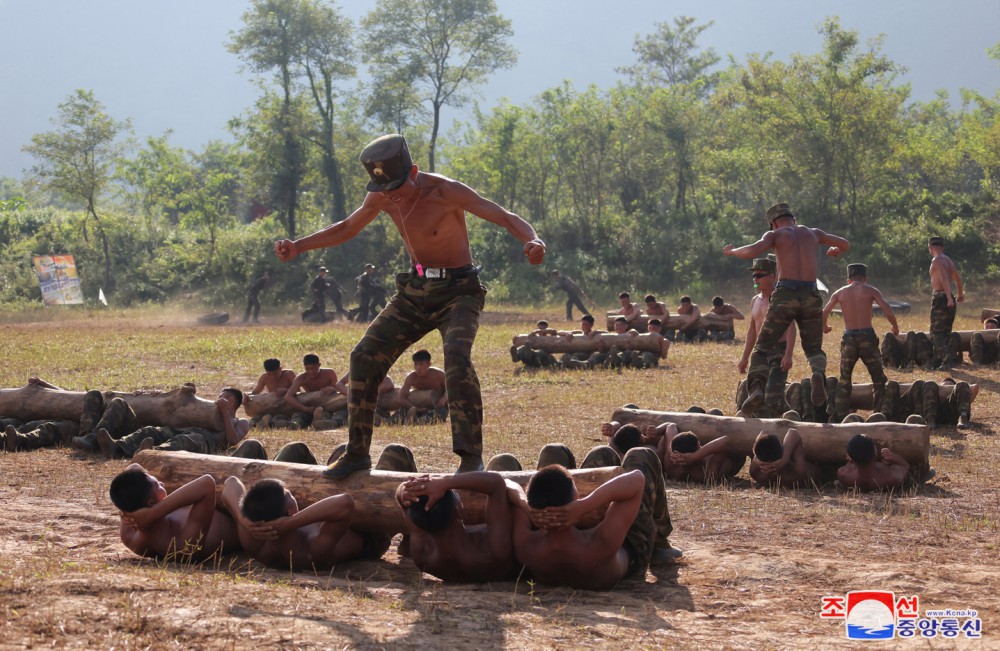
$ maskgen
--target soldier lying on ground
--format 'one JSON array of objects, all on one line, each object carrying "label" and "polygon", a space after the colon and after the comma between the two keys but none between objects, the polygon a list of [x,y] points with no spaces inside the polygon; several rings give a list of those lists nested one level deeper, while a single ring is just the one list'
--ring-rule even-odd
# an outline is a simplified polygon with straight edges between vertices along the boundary
[{"label": "soldier lying on ground", "polygon": [[864,491],[872,491],[901,489],[906,481],[909,470],[909,463],[903,458],[885,447],[881,448],[881,459],[875,442],[865,434],[857,434],[851,438],[847,445],[847,463],[837,471],[837,480],[845,487],[851,487]]},{"label": "soldier lying on ground", "polygon": [[806,459],[804,447],[798,429],[789,428],[783,440],[772,434],[759,433],[753,445],[753,456],[750,463],[749,475],[758,486],[807,487],[820,483],[820,468]]},{"label": "soldier lying on ground", "polygon": [[702,446],[697,437],[691,432],[680,433],[675,423],[664,423],[656,427],[650,426],[646,428],[645,439],[650,442],[655,441],[657,454],[661,460],[664,477],[678,481],[689,481],[701,483],[710,483],[733,477],[739,472],[746,460],[745,455],[728,454],[728,437],[721,436]]},{"label": "soldier lying on ground", "polygon": [[[215,403],[223,424],[223,430],[217,432],[198,427],[177,428],[149,426],[135,429],[122,437],[121,432],[133,429],[137,418],[131,408],[118,397],[110,402],[97,426],[95,437],[100,450],[109,458],[130,458],[137,452],[144,449],[177,450],[208,454],[224,454],[227,449],[237,445],[249,432],[249,421],[236,417],[236,411],[242,404],[243,395],[241,391],[232,387],[226,387],[220,393]],[[73,440],[75,445],[81,437]]]},{"label": "soldier lying on ground", "polygon": [[548,321],[540,320],[536,324],[536,329],[528,334],[529,342],[516,347],[511,345],[510,353],[514,362],[521,361],[526,367],[541,368],[546,368],[558,365],[556,358],[551,353],[533,346],[539,337],[547,337],[562,336],[568,341],[572,339],[572,333],[559,331],[549,327]]},{"label": "soldier lying on ground", "polygon": [[[407,552],[419,569],[445,581],[478,582],[515,579],[521,568],[514,558],[511,534],[512,521],[511,506],[508,496],[508,483],[499,474],[492,472],[470,472],[452,476],[432,477],[425,475],[410,479],[400,484],[396,492],[396,499],[404,514],[409,545],[408,550],[401,545],[400,554]],[[462,489],[487,495],[484,524],[466,525],[462,520],[462,501],[456,491]]]},{"label": "soldier lying on ground", "polygon": [[139,555],[174,561],[202,561],[222,554],[241,550],[233,518],[216,510],[216,483],[212,475],[204,475],[182,486],[168,495],[162,483],[150,474],[140,464],[132,464],[112,480],[109,491],[111,500],[121,515],[120,537],[124,545]]},{"label": "soldier lying on ground", "polygon": [[[570,472],[558,465],[547,466],[536,473],[528,484],[527,495],[518,487],[510,492],[514,501],[513,523],[513,542],[516,557],[539,583],[595,590],[610,590],[628,578],[644,583],[646,570],[651,562],[674,561],[681,553],[672,548],[667,538],[672,530],[659,460],[651,449],[641,447],[630,450],[622,464],[624,473],[606,482],[581,500]],[[607,508],[601,522],[592,528],[580,529],[576,527],[589,513]]]}]

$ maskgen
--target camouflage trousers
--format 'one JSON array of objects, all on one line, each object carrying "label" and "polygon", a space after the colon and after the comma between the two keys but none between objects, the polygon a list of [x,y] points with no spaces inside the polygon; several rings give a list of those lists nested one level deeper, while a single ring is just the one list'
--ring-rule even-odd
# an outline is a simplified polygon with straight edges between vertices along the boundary
[{"label": "camouflage trousers", "polygon": [[897,422],[905,422],[908,416],[915,414],[922,416],[927,426],[950,425],[957,425],[960,414],[964,413],[971,418],[972,393],[970,385],[964,381],[956,383],[955,387],[950,396],[942,400],[940,396],[940,387],[936,382],[916,380],[906,392],[902,394],[899,382],[891,381],[887,383],[883,405],[884,413],[888,419]]},{"label": "camouflage trousers", "polygon": [[623,471],[640,470],[645,478],[645,483],[639,510],[631,526],[626,534],[623,546],[628,554],[629,562],[625,578],[643,580],[654,551],[658,548],[670,549],[668,538],[672,529],[667,503],[661,462],[655,451],[646,447],[636,447],[627,452],[621,464]]},{"label": "camouflage trousers", "polygon": [[29,450],[60,445],[68,445],[78,431],[78,424],[72,421],[65,420],[63,421],[33,421],[19,427],[11,425],[6,434],[8,439],[14,438],[6,441],[7,450]]},{"label": "camouflage trousers", "polygon": [[950,293],[943,291],[935,291],[932,298],[930,317],[930,328],[929,333],[932,341],[934,357],[932,363],[935,367],[942,365],[949,367],[957,361],[952,359],[948,346],[949,340],[957,310],[957,303],[953,301],[951,307],[947,304],[950,297]]},{"label": "camouflage trousers", "polygon": [[589,315],[590,313],[584,305],[581,294],[572,292],[568,294],[568,298],[566,304],[566,321],[573,321],[572,309],[575,305],[578,308],[582,315]]},{"label": "camouflage trousers", "polygon": [[780,281],[772,294],[765,320],[759,331],[757,341],[751,356],[747,379],[747,385],[750,392],[759,389],[763,390],[767,381],[769,354],[790,325],[794,320],[798,325],[802,346],[812,371],[826,375],[826,356],[822,349],[823,334],[822,329],[822,298],[814,283],[795,287],[789,285],[790,281]]},{"label": "camouflage trousers", "polygon": [[515,349],[514,354],[520,362],[521,361],[526,366],[537,368],[546,368],[558,365],[559,363],[553,355],[541,349],[532,349],[529,345],[525,344]]},{"label": "camouflage trousers", "polygon": [[123,453],[126,458],[130,458],[138,451],[144,439],[151,438],[156,450],[185,451],[204,454],[213,454],[223,452],[228,448],[225,434],[220,432],[213,432],[203,428],[193,427],[179,428],[147,426],[138,429],[131,433],[115,441],[116,447]]},{"label": "camouflage trousers", "polygon": [[[786,385],[788,372],[782,369],[781,364],[786,348],[786,341],[778,341],[770,350],[767,355],[768,370],[766,384],[764,389],[765,399],[763,405],[754,412],[753,416],[759,418],[779,418],[784,414],[788,407],[785,400]],[[749,395],[748,384],[745,379],[738,386],[736,401],[736,407],[738,410]]]},{"label": "camouflage trousers", "polygon": [[92,447],[96,444],[96,432],[100,429],[107,430],[112,439],[119,439],[136,430],[138,425],[138,421],[135,412],[122,398],[114,398],[106,402],[104,396],[100,391],[93,390],[87,392],[84,397],[84,407],[80,423],[81,438]]},{"label": "camouflage trousers", "polygon": [[853,370],[859,359],[864,363],[871,377],[873,388],[873,411],[880,411],[888,379],[885,374],[882,365],[878,339],[873,328],[845,330],[841,342],[840,376],[838,381],[834,404],[834,411],[829,422],[840,422],[850,411]]},{"label": "camouflage trousers", "polygon": [[348,453],[357,456],[369,456],[379,385],[400,355],[411,345],[433,330],[439,330],[443,341],[445,371],[454,452],[481,456],[483,407],[479,380],[471,360],[471,351],[477,332],[486,292],[474,271],[458,278],[433,279],[420,277],[415,271],[396,275],[397,293],[371,324],[350,356],[350,394],[348,426],[349,434]]},{"label": "camouflage trousers", "polygon": [[971,335],[970,348],[970,359],[973,363],[981,365],[994,364],[1000,361],[1000,338],[988,338],[981,332],[976,332]]}]

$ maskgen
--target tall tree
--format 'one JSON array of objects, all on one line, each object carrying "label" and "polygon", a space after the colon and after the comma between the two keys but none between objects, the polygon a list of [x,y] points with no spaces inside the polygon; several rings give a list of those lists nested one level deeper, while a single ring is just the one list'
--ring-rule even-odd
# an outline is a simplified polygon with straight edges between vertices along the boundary
[{"label": "tall tree", "polygon": [[[107,114],[104,105],[95,98],[92,91],[78,89],[58,106],[58,117],[52,120],[55,130],[33,135],[30,144],[22,148],[38,160],[30,170],[43,187],[72,201],[79,201],[84,204],[87,217],[94,220],[101,241],[103,266],[103,288],[109,293],[115,289],[109,240],[98,210],[98,201],[111,180],[117,164],[127,146],[118,137],[132,130],[129,120],[117,121]],[[88,220],[84,219],[84,237]]]},{"label": "tall tree", "polygon": [[259,74],[274,73],[280,85],[282,102],[280,111],[275,114],[272,129],[281,137],[282,147],[273,176],[272,199],[281,209],[289,238],[296,234],[296,213],[305,159],[301,134],[296,128],[298,123],[293,117],[294,69],[301,51],[303,22],[296,19],[303,0],[254,0],[242,18],[244,25],[241,30],[230,34],[229,50],[242,58],[249,69]]},{"label": "tall tree", "polygon": [[433,121],[429,145],[429,171],[435,171],[435,155],[440,126],[442,109],[445,105],[460,106],[467,100],[467,92],[484,81],[491,72],[515,65],[517,53],[508,41],[512,35],[511,22],[498,14],[494,0],[386,0],[365,17],[363,24],[369,37],[363,49],[366,62],[373,72],[376,89],[387,84],[399,85],[401,73],[409,71],[410,83],[422,87],[431,108]]},{"label": "tall tree", "polygon": [[666,86],[697,84],[700,94],[705,95],[715,83],[718,75],[708,71],[721,60],[712,47],[700,52],[696,41],[701,33],[713,25],[714,21],[696,26],[694,17],[680,16],[674,18],[673,25],[663,21],[655,24],[656,31],[644,37],[636,37],[633,48],[639,60],[636,64],[618,70],[629,75],[633,82],[643,85]]}]

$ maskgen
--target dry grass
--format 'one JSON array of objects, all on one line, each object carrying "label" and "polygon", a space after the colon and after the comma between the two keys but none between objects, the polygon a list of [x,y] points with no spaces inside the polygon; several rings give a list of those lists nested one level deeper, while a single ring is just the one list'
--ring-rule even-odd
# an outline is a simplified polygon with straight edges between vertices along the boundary
[{"label": "dry grass", "polygon": [[[782,648],[847,646],[842,628],[818,617],[820,596],[867,588],[919,595],[923,608],[977,608],[983,616],[985,639],[994,638],[998,612],[1000,509],[995,477],[1000,455],[998,441],[1000,370],[962,366],[954,376],[981,384],[972,430],[939,429],[932,436],[932,464],[939,474],[930,485],[899,495],[854,495],[825,490],[791,492],[752,490],[744,479],[723,487],[668,485],[675,541],[687,557],[679,567],[655,573],[637,590],[593,594],[517,582],[475,586],[448,586],[421,574],[391,550],[382,561],[348,564],[322,576],[266,570],[241,556],[200,567],[164,564],[136,558],[121,546],[105,488],[124,463],[75,458],[63,449],[0,456],[0,647],[149,648],[331,648]],[[289,322],[255,327],[195,327],[193,317],[82,313],[74,320],[0,325],[0,386],[19,386],[33,374],[70,389],[170,388],[194,380],[201,395],[210,396],[229,383],[249,389],[264,357],[277,356],[296,369],[303,353],[314,352],[340,373],[361,331],[356,325],[303,326]],[[486,313],[474,354],[483,387],[486,411],[485,453],[510,451],[529,466],[543,443],[562,440],[580,456],[598,441],[599,424],[626,401],[657,409],[683,409],[692,403],[731,412],[741,345],[674,345],[667,368],[617,373],[514,372],[507,350],[511,336],[535,322],[535,312]],[[377,428],[374,447],[396,440],[411,445],[421,469],[451,471],[456,463],[447,426]],[[268,431],[261,437],[271,452],[287,441],[300,438],[322,454],[346,437],[340,432]],[[956,329],[974,329],[979,306],[966,305]],[[925,309],[900,319],[904,329],[925,327]],[[827,343],[831,373],[840,362],[831,336]],[[440,341],[434,333],[424,343],[440,360]],[[793,375],[805,375],[806,363],[798,352]],[[908,382],[916,375],[890,371],[890,377]],[[855,381],[868,380],[860,364]]]}]

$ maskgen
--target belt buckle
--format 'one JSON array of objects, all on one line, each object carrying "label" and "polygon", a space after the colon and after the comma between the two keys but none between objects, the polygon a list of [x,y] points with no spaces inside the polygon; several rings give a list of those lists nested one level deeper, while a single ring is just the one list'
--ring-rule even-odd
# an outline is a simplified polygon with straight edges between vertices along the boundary
[{"label": "belt buckle", "polygon": [[427,278],[442,279],[446,277],[446,270],[442,268],[425,268],[425,275]]}]

